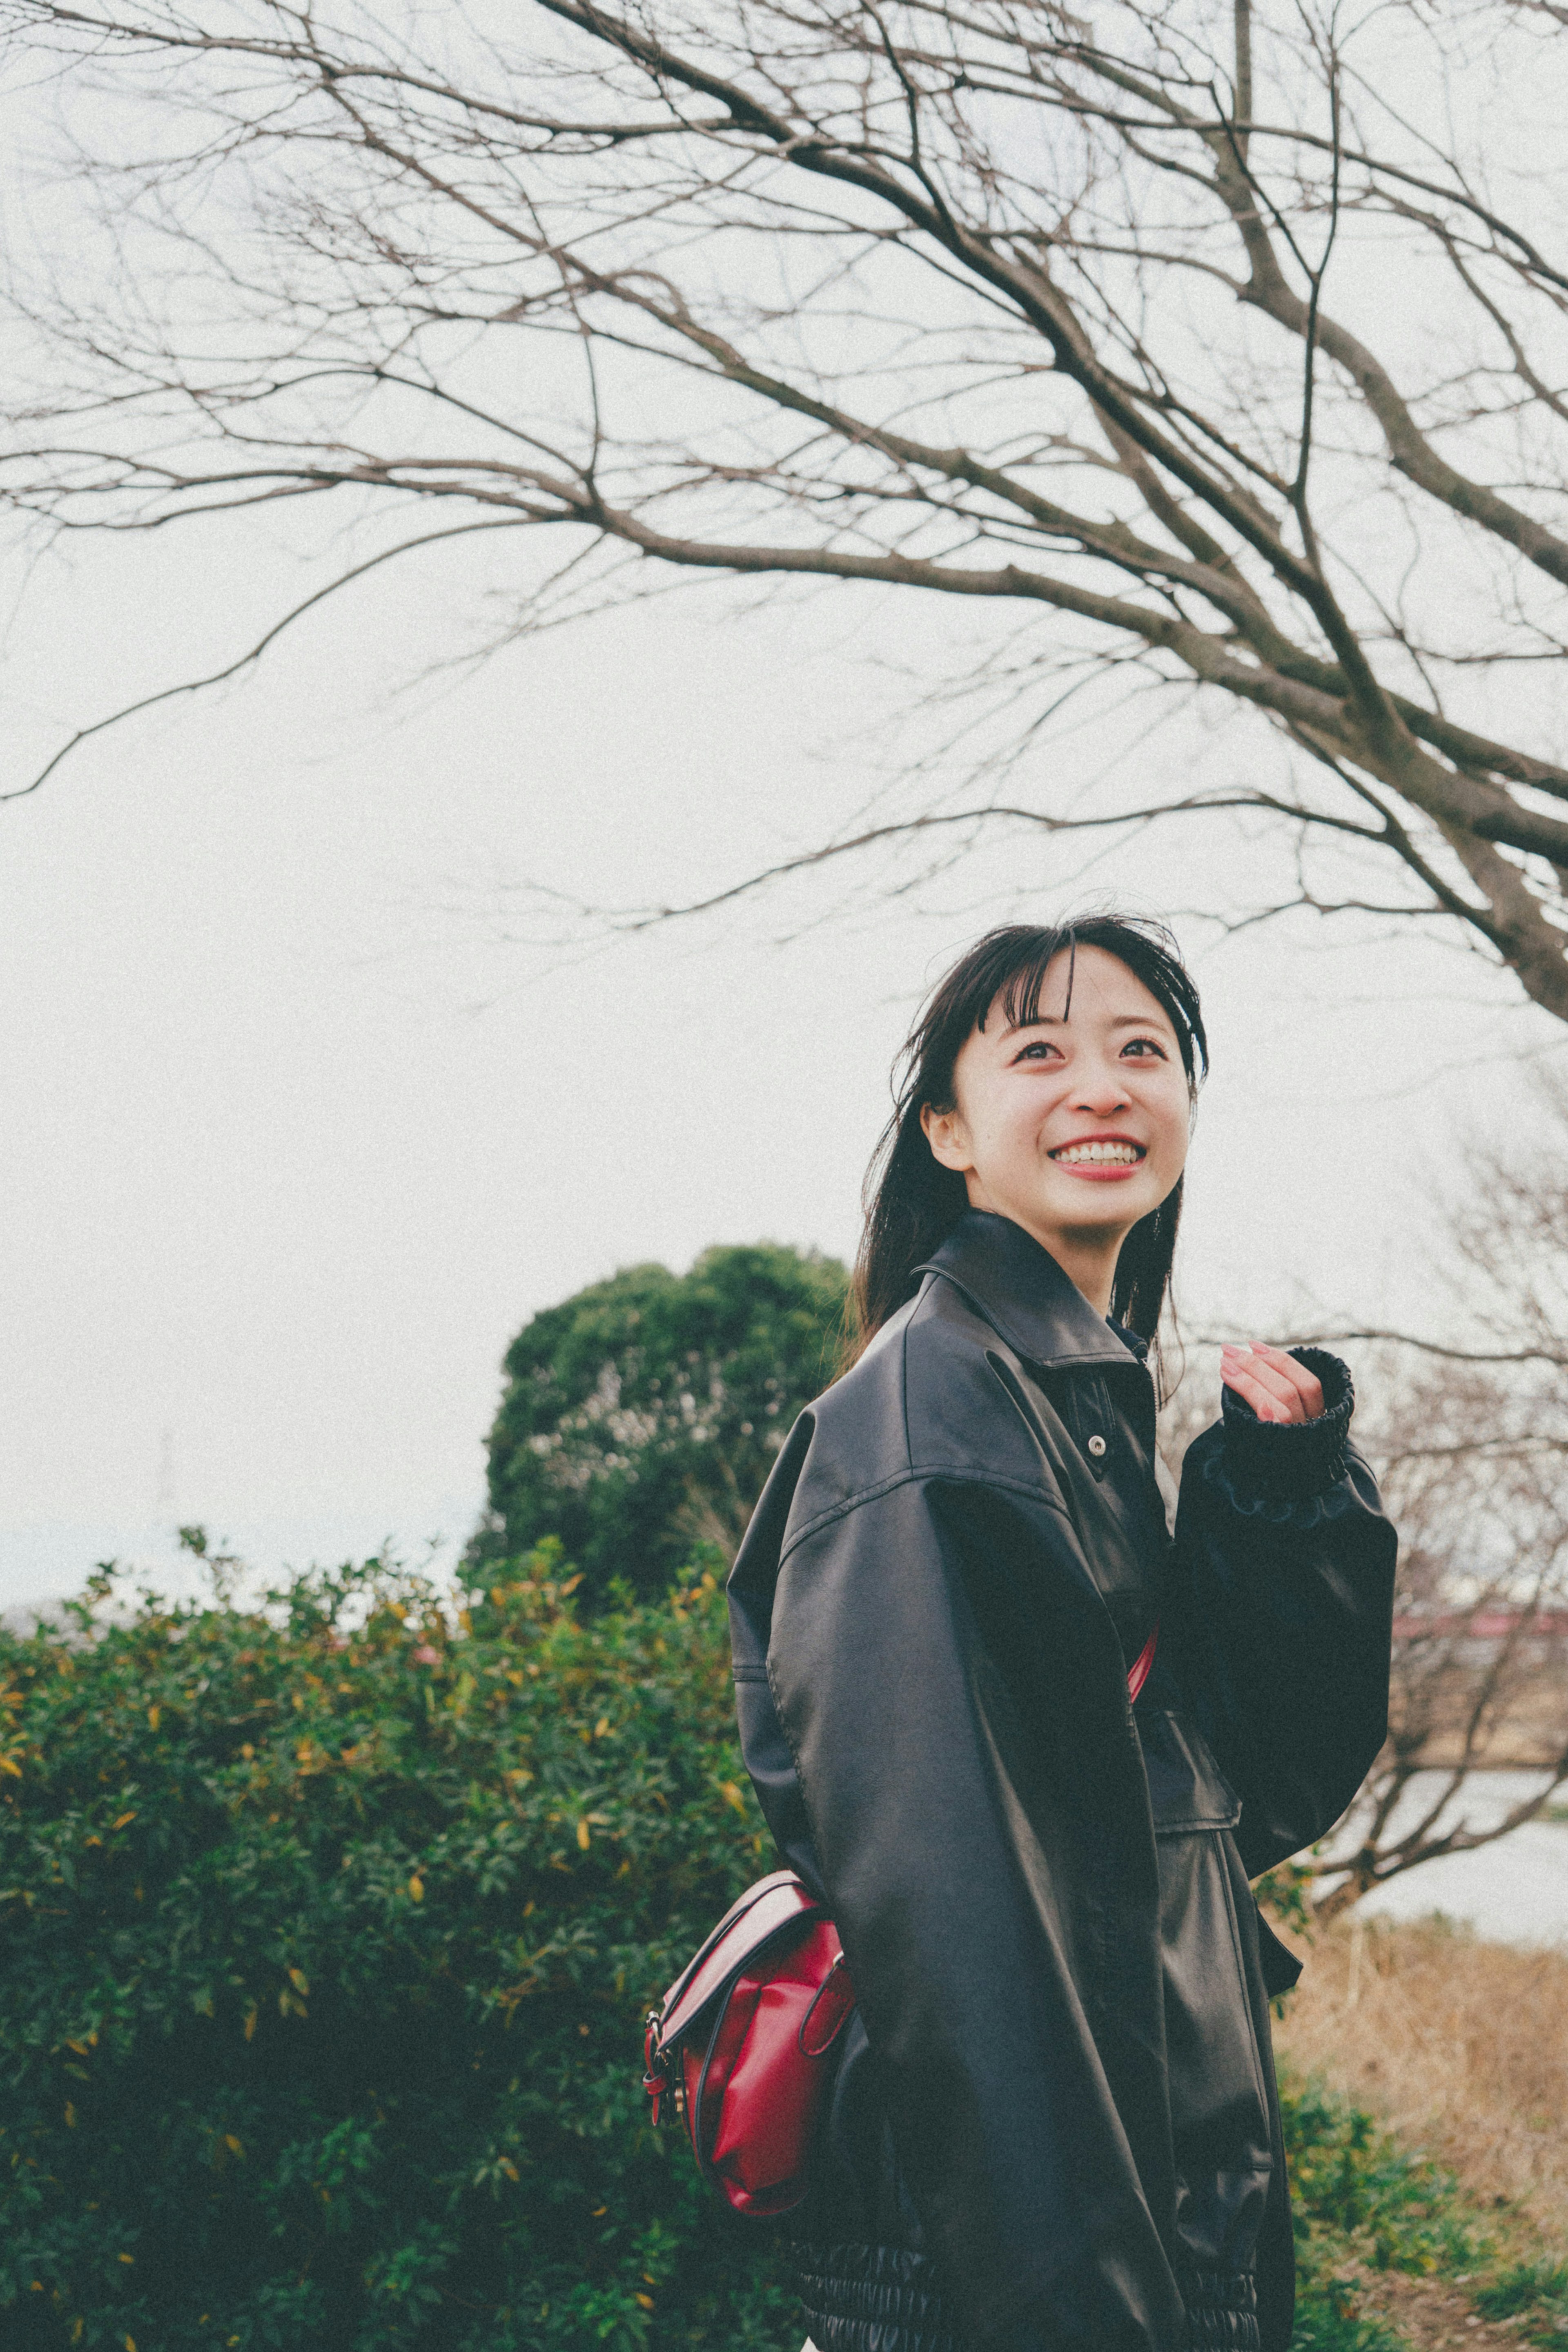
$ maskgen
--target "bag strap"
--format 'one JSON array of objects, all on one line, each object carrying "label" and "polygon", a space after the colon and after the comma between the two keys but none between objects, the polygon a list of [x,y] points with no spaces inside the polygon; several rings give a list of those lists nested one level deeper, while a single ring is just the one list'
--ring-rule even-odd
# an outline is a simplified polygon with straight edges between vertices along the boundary
[{"label": "bag strap", "polygon": [[1129,1704],[1135,1704],[1147,1680],[1155,1658],[1159,1634],[1159,1623],[1157,1619],[1145,1645],[1127,1675]]}]

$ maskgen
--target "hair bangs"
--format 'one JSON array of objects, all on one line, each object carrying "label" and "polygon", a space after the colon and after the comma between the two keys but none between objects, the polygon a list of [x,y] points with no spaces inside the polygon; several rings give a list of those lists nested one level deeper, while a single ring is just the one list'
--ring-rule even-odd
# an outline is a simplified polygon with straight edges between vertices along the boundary
[{"label": "hair bangs", "polygon": [[[1049,968],[1064,950],[1070,957],[1062,1018],[1069,1017],[1075,973],[1077,937],[1071,926],[1038,933],[1039,945],[1026,953],[1002,982],[998,992],[1003,1015],[1010,1027],[1031,1024],[1040,1019],[1041,1000]],[[984,1020],[975,1025],[984,1028]]]}]

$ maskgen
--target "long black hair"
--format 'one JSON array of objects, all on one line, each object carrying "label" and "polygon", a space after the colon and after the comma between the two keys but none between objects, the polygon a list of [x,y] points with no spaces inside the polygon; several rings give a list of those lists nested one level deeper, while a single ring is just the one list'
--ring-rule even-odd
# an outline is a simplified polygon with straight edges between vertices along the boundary
[{"label": "long black hair", "polygon": [[[894,1108],[868,1171],[864,1194],[865,1219],[851,1301],[862,1346],[915,1290],[917,1268],[936,1250],[968,1205],[965,1178],[937,1161],[923,1130],[922,1111],[953,1109],[955,1060],[972,1032],[982,1028],[998,994],[1009,1025],[1036,1020],[1047,969],[1058,954],[1092,946],[1116,958],[1148,989],[1172,1022],[1192,1094],[1207,1071],[1207,1049],[1197,990],[1166,927],[1146,919],[1107,912],[1052,926],[1009,925],[991,930],[967,951],[937,984],[917,1019],[894,1068]],[[1112,1296],[1112,1315],[1136,1334],[1154,1341],[1168,1291],[1182,1201],[1180,1180],[1163,1203],[1129,1231],[1119,1253]]]}]

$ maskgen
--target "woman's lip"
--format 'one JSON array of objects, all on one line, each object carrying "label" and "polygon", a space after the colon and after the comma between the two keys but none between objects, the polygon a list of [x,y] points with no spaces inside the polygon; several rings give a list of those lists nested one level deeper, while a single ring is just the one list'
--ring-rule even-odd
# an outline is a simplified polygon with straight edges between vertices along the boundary
[{"label": "woman's lip", "polygon": [[[1131,1136],[1114,1131],[1100,1131],[1069,1138],[1047,1152],[1053,1164],[1070,1175],[1103,1181],[1123,1181],[1134,1175],[1147,1162],[1148,1147]],[[1061,1153],[1094,1144],[1112,1144],[1121,1146],[1138,1154],[1133,1161],[1071,1162],[1057,1157]]]},{"label": "woman's lip", "polygon": [[1130,1163],[1066,1163],[1052,1161],[1061,1171],[1077,1178],[1103,1182],[1127,1180],[1138,1173],[1146,1162],[1141,1160]]}]

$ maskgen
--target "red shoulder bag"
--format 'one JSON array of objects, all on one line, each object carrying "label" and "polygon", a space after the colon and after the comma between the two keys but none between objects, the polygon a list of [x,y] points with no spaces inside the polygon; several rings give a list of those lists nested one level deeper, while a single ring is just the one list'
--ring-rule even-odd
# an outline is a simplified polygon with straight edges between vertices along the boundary
[{"label": "red shoulder bag", "polygon": [[658,2123],[666,2099],[685,2121],[699,2167],[737,2211],[765,2219],[784,2212],[804,2197],[816,2113],[827,2075],[825,2061],[856,2001],[833,1924],[794,1873],[782,1869],[753,1885],[732,1906],[646,2021],[644,2082]]},{"label": "red shoulder bag", "polygon": [[[666,2103],[683,2118],[700,2169],[738,2213],[771,2219],[800,2202],[807,2194],[818,2112],[831,2073],[826,2062],[855,2007],[855,1994],[833,1923],[794,1873],[782,1869],[752,1885],[733,1905],[645,2021],[643,2087],[653,2100],[653,2123],[661,2122]],[[1135,1702],[1152,1669],[1158,1638],[1157,1624],[1127,1676],[1130,1701]]]}]

